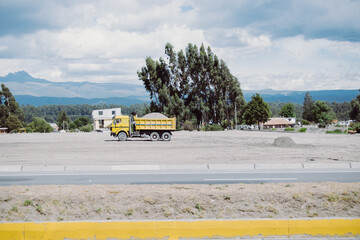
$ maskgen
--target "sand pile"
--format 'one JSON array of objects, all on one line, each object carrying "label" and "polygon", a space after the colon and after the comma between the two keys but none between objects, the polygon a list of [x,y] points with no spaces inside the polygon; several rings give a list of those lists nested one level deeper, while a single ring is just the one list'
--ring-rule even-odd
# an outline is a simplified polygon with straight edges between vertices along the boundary
[{"label": "sand pile", "polygon": [[160,113],[156,112],[153,113],[150,113],[143,116],[142,118],[155,119],[167,119],[169,118],[164,115]]},{"label": "sand pile", "polygon": [[289,137],[279,137],[275,139],[273,145],[277,146],[278,147],[286,147],[284,148],[291,147],[295,147],[298,145]]}]

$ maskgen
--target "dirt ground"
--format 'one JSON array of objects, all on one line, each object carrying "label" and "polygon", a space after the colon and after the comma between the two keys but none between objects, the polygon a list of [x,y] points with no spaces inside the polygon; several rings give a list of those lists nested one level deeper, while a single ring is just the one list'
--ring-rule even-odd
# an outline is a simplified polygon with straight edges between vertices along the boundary
[{"label": "dirt ground", "polygon": [[[138,164],[154,165],[161,164],[169,165],[174,164],[211,164],[272,163],[319,162],[360,162],[360,135],[301,133],[271,132],[245,131],[232,131],[217,132],[192,132],[182,131],[173,133],[172,141],[168,142],[161,141],[153,142],[146,139],[138,139],[120,143],[116,138],[111,137],[109,132],[99,133],[56,133],[42,134],[38,133],[26,134],[0,134],[0,166],[16,164],[26,165],[43,164],[51,165],[61,164],[65,165],[72,164],[103,164],[107,165]],[[274,140],[279,137],[289,137],[295,142],[295,146],[281,147],[273,145]]]},{"label": "dirt ground", "polygon": [[360,217],[360,183],[295,183],[283,184],[260,184],[208,185],[102,185],[80,186],[65,185],[59,186],[20,186],[0,187],[0,221],[59,221],[102,220],[153,220],[176,219],[206,219],[281,218],[349,217]]},{"label": "dirt ground", "polygon": [[[280,183],[276,184],[186,185],[101,185],[79,186],[74,185],[38,186],[0,186],[0,221],[54,221],[91,220],[202,219],[281,218],[346,217],[360,217],[360,183]],[[360,142],[359,135],[339,135],[308,133],[294,133],[242,131],[204,132],[183,132],[174,132],[171,142],[153,142],[143,139],[121,142],[109,136],[109,132],[101,133],[4,134],[0,136],[0,165],[19,164],[23,165],[54,164],[103,164],[107,165],[136,164],[207,164],[218,163],[229,164],[256,163],[333,162],[360,162]],[[274,142],[278,137],[290,137],[295,143],[282,145]]]}]

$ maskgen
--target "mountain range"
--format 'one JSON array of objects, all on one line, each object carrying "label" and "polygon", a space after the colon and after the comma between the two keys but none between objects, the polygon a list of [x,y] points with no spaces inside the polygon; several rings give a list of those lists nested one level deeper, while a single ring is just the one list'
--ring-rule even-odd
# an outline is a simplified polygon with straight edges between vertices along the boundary
[{"label": "mountain range", "polygon": [[[4,83],[11,91],[19,104],[24,105],[28,104],[36,106],[50,104],[95,104],[104,103],[109,104],[130,105],[140,103],[149,102],[149,94],[142,85],[135,85],[119,83],[106,83],[82,82],[55,82],[33,77],[25,71],[10,73],[6,76],[0,77],[0,83]],[[242,90],[246,101],[250,100],[252,95],[259,93],[266,102],[290,102],[302,104],[304,100],[305,93],[309,92],[313,99],[331,102],[339,102],[350,101],[355,98],[359,93],[359,89],[351,90],[330,90],[308,91],[283,91],[267,89],[261,90]]]}]

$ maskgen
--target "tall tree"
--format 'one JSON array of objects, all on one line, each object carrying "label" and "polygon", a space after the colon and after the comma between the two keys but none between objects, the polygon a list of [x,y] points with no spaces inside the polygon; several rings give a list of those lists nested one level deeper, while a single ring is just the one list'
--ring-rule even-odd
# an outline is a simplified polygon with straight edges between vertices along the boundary
[{"label": "tall tree", "polygon": [[293,117],[297,116],[295,114],[295,108],[294,104],[290,103],[288,103],[284,105],[281,109],[279,115],[283,117]]},{"label": "tall tree", "polygon": [[65,111],[61,111],[58,116],[57,121],[57,123],[59,130],[62,129],[64,129],[66,127],[68,128],[70,121],[70,120]]},{"label": "tall tree", "polygon": [[314,121],[319,124],[319,127],[325,127],[326,125],[331,123],[335,118],[335,114],[332,109],[326,102],[322,101],[316,101],[313,107],[313,109]]},{"label": "tall tree", "polygon": [[[357,120],[355,121],[360,122],[360,94],[358,95],[357,96],[355,100],[354,98],[351,102],[351,110],[349,115],[352,120]],[[359,90],[360,92],[360,89]]]},{"label": "tall tree", "polygon": [[[23,121],[24,117],[23,111],[20,109],[19,105],[16,101],[10,90],[3,84],[1,84],[0,99],[0,127],[8,127],[10,131],[11,130],[14,130],[18,128],[13,126],[21,126],[21,122]],[[13,123],[12,121],[17,121]],[[12,116],[10,119],[8,118]]]},{"label": "tall tree", "polygon": [[343,121],[349,120],[349,115],[351,111],[351,102],[344,102],[340,103],[336,102],[332,102],[331,105],[331,107],[335,113],[338,120]]},{"label": "tall tree", "polygon": [[[238,80],[233,76],[223,60],[219,60],[216,55],[212,52],[209,46],[206,50],[203,43],[199,49],[196,45],[190,44],[186,47],[185,51],[181,50],[176,53],[172,45],[169,42],[165,47],[165,53],[167,56],[167,61],[161,58],[157,61],[149,57],[145,59],[146,66],[142,67],[138,74],[139,79],[143,82],[145,88],[150,94],[150,111],[156,111],[163,112],[168,115],[176,116],[178,120],[182,122],[195,119],[197,125],[210,122],[217,123],[227,119],[230,124],[230,119],[234,119],[235,115],[239,116],[245,103]],[[237,114],[234,113],[236,104]]]},{"label": "tall tree", "polygon": [[310,96],[309,92],[306,92],[304,99],[303,108],[302,118],[311,122],[314,121],[314,117],[313,112],[314,101],[312,99],[311,94]]},{"label": "tall tree", "polygon": [[267,121],[271,115],[270,108],[269,106],[257,92],[256,95],[253,95],[251,101],[249,101],[245,107],[243,116],[246,123],[247,124],[257,124],[260,131],[260,123],[263,123]]}]

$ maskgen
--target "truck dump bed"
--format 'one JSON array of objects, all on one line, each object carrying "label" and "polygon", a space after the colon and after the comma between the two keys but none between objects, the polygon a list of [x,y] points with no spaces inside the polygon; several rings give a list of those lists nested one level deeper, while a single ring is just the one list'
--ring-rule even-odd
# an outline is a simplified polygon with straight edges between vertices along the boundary
[{"label": "truck dump bed", "polygon": [[142,118],[134,117],[136,131],[143,130],[167,130],[171,131],[176,130],[176,118]]}]

